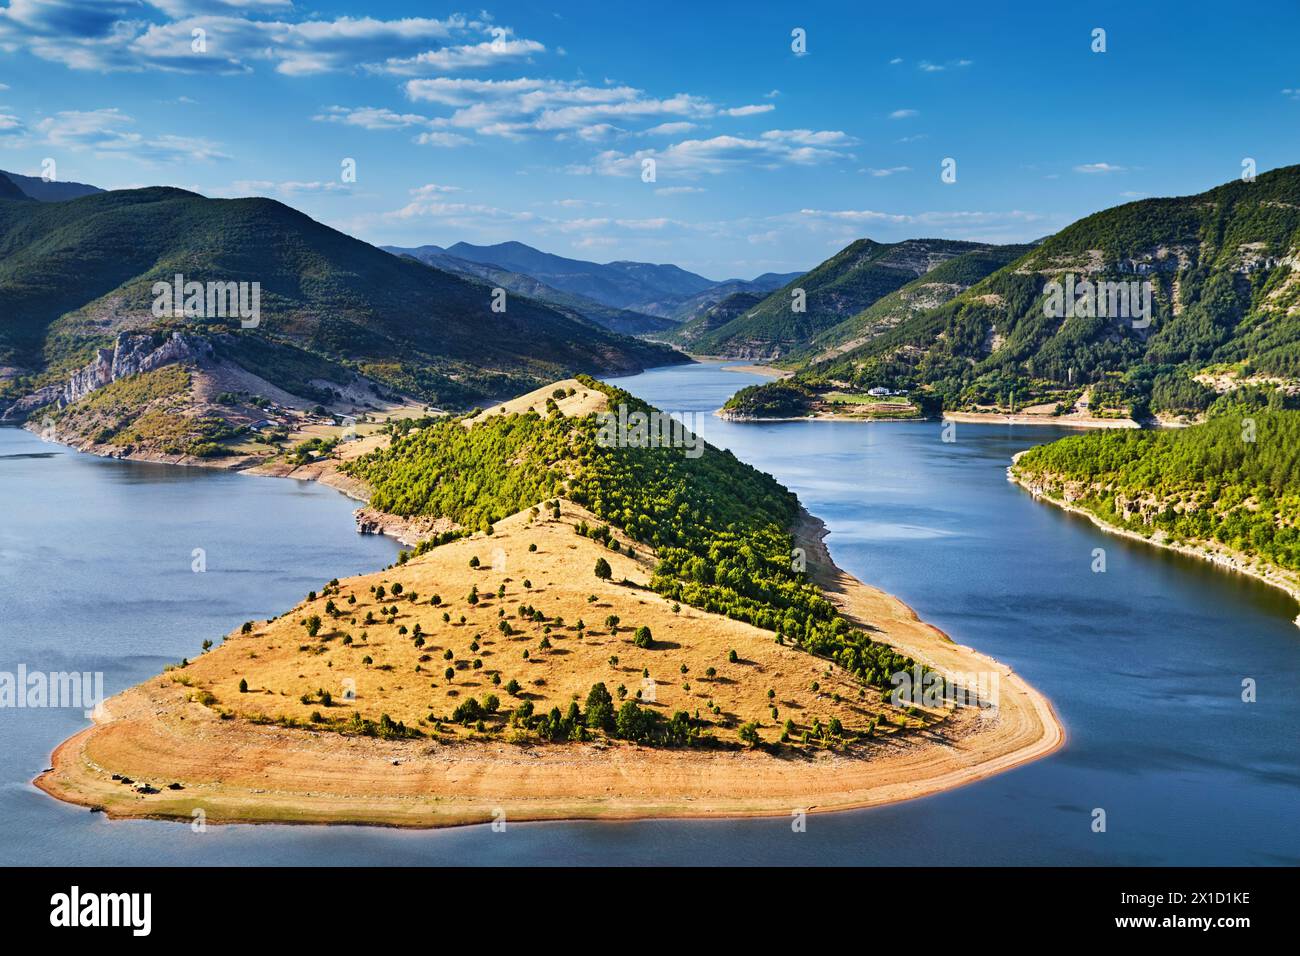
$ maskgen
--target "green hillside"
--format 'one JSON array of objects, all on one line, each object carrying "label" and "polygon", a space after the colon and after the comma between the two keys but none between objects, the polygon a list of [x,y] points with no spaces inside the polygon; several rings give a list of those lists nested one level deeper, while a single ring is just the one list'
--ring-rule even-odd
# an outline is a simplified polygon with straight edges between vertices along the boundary
[{"label": "green hillside", "polygon": [[[1138,412],[1201,411],[1214,397],[1191,378],[1209,364],[1246,362],[1251,372],[1293,378],[1300,374],[1300,280],[1293,264],[1300,245],[1300,166],[1262,174],[1255,183],[1234,182],[1197,196],[1136,202],[1095,214],[1061,231],[946,306],[904,322],[848,359],[833,374],[851,369],[871,380],[908,381],[934,390],[952,408],[1013,388],[1027,398],[1083,384],[1099,385],[1121,394]],[[1053,318],[1045,314],[1046,284],[1069,273],[1095,280],[1151,282],[1153,313],[1149,326],[1116,317]]]},{"label": "green hillside", "polygon": [[663,337],[693,352],[700,352],[699,344],[707,340],[720,328],[726,325],[760,304],[767,297],[761,294],[750,292],[736,292],[709,307],[700,315],[684,323],[674,331]]},{"label": "green hillside", "polygon": [[[1089,216],[1041,242],[948,302],[916,312],[847,351],[800,367],[799,380],[812,384],[834,381],[862,389],[881,387],[919,391],[946,409],[1003,407],[1010,395],[1017,405],[1055,403],[1066,409],[1086,394],[1094,415],[1200,415],[1216,397],[1204,374],[1230,366],[1236,379],[1300,380],[1300,166],[1266,172],[1253,183],[1236,181],[1195,196],[1134,202]],[[1065,317],[1048,313],[1050,282],[1126,283],[1135,291],[1149,282],[1151,318],[1119,314],[1111,307]]]},{"label": "green hillside", "polygon": [[995,271],[1024,254],[1031,247],[1024,245],[980,246],[940,263],[920,277],[885,296],[866,308],[813,337],[806,345],[792,352],[785,364],[827,360],[848,352],[908,319],[943,305]]},{"label": "green hillside", "polygon": [[[912,240],[886,245],[862,238],[812,270],[773,292],[757,306],[697,339],[692,348],[703,353],[749,358],[781,358],[805,347],[811,339],[953,257],[980,247],[973,243],[945,240]],[[794,290],[803,289],[805,311],[794,311]]]},{"label": "green hillside", "polygon": [[[282,204],[266,199],[212,200],[177,189],[153,188],[102,193],[64,202],[0,201],[0,363],[21,373],[6,380],[0,397],[12,397],[65,375],[122,331],[181,327],[198,332],[230,332],[253,342],[235,353],[258,351],[257,342],[278,344],[362,374],[433,402],[467,405],[484,396],[514,392],[577,370],[631,370],[677,360],[668,349],[616,335],[521,296],[509,296],[504,313],[491,310],[491,288],[387,253],[327,227]],[[238,318],[154,318],[152,285],[179,273],[188,281],[258,282],[261,289],[261,317],[257,329],[240,331]]]},{"label": "green hillside", "polygon": [[[650,586],[666,597],[775,631],[781,640],[834,660],[872,686],[888,687],[888,675],[912,663],[849,624],[802,572],[791,569],[792,529],[799,513],[796,497],[772,478],[735,458],[730,452],[709,446],[694,460],[673,447],[606,447],[597,441],[598,416],[566,417],[552,404],[549,414],[488,415],[467,429],[462,419],[423,420],[394,426],[392,445],[359,458],[346,468],[372,486],[371,506],[397,514],[445,516],[470,529],[486,529],[509,514],[565,496],[657,551],[660,562]],[[626,405],[630,412],[654,410],[631,394],[584,377],[583,386],[605,392],[611,407]]]},{"label": "green hillside", "polygon": [[1063,439],[1030,450],[1020,457],[1012,470],[1023,483],[1056,499],[1068,495],[1071,505],[1085,509],[1110,524],[1170,542],[1218,542],[1250,558],[1260,559],[1291,571],[1300,571],[1300,412],[1285,409],[1279,392],[1270,399],[1271,406],[1236,403],[1202,424],[1183,429],[1096,432]]}]

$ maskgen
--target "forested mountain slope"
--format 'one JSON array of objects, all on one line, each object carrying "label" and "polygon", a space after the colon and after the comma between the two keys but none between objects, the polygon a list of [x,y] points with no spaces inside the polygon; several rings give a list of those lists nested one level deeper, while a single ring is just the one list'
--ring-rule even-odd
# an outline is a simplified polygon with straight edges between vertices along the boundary
[{"label": "forested mountain slope", "polygon": [[[822,264],[771,293],[759,305],[706,334],[695,336],[694,349],[709,354],[767,360],[787,357],[806,348],[815,337],[952,258],[985,246],[960,241],[917,239],[888,245],[864,239],[859,239]],[[693,336],[695,329],[684,327],[678,335]]]},{"label": "forested mountain slope", "polygon": [[[508,296],[503,312],[492,308],[492,288],[391,254],[318,223],[281,203],[265,199],[213,200],[170,187],[106,192],[62,202],[0,201],[0,399],[10,399],[65,378],[123,332],[229,334],[237,341],[228,353],[266,352],[265,344],[290,349],[311,361],[331,363],[431,402],[466,406],[483,397],[517,391],[571,371],[629,371],[679,360],[669,349],[617,335],[522,296]],[[208,315],[154,315],[155,282],[172,282],[179,273],[188,282],[258,284],[261,311],[255,327],[244,327],[239,317]],[[260,368],[274,383],[276,368]]]}]

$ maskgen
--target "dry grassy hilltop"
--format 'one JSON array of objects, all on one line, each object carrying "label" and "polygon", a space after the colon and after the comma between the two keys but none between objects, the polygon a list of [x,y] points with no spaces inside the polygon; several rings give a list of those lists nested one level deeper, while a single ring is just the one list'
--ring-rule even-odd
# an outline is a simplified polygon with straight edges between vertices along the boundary
[{"label": "dry grassy hilltop", "polygon": [[[635,537],[607,521],[610,489],[582,476],[603,466],[577,438],[545,459],[568,475],[566,489],[589,503],[552,496],[492,521],[487,529],[422,548],[389,569],[327,584],[275,620],[246,623],[214,649],[108,701],[99,721],[61,746],[37,786],[60,798],[123,816],[188,818],[200,808],[208,821],[356,822],[432,827],[485,820],[772,813],[871,805],[943,789],[1043,755],[1058,746],[1063,734],[1046,701],[1004,667],[950,641],[897,601],[842,574],[822,548],[820,524],[803,514],[790,528],[809,560],[809,576],[753,565],[753,581],[722,584],[731,547],[753,559],[767,530],[729,545],[734,522],[711,538],[719,572],[701,572],[681,590],[668,573],[694,540],[670,529],[676,548]],[[527,455],[515,449],[517,467],[563,432],[550,430],[600,410],[607,396],[576,380],[558,384],[479,419],[444,423],[471,441],[499,440],[527,427]],[[997,672],[999,707],[894,706],[870,667],[907,660],[948,673]],[[448,445],[445,434],[399,436],[373,460],[385,466],[379,484]],[[747,592],[787,603],[784,622],[807,609],[826,623],[770,628]],[[648,495],[681,470],[678,457],[651,461],[637,486]],[[528,462],[528,480],[545,482],[540,457]]]}]

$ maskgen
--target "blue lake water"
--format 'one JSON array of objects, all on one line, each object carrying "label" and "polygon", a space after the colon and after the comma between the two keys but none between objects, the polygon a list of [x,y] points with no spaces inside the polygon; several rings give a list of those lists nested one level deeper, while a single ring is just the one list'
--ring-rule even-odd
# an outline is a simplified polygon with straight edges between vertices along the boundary
[{"label": "blue lake water", "polygon": [[[1294,600],[1260,583],[1099,531],[1084,520],[1036,502],[1004,479],[1012,453],[1065,432],[1048,428],[958,424],[956,442],[942,443],[937,423],[729,423],[706,415],[699,422],[705,437],[782,480],[830,527],[829,548],[841,567],[899,596],[947,633],[1008,663],[1051,698],[1067,729],[1067,746],[1049,758],[958,790],[890,807],[810,817],[804,834],[782,819],[533,824],[405,832],[361,827],[210,827],[196,834],[185,824],[107,819],[45,797],[29,785],[56,744],[86,724],[81,710],[0,710],[0,863],[133,864],[1059,864],[1300,864],[1300,637]],[[392,541],[354,533],[351,501],[317,484],[98,459],[42,442],[27,432],[0,428],[0,487],[7,507],[0,528],[0,669],[104,671],[108,694],[145,679],[245,620],[278,613],[330,578],[382,567],[398,550]],[[654,370],[615,383],[670,412],[710,412],[755,376],[705,364]],[[1240,700],[1245,677],[1257,681],[1258,702]],[[1106,833],[1091,832],[1093,809],[1106,810]],[[1106,549],[1106,573],[1092,573],[1095,548]],[[195,548],[203,548],[206,571],[194,572]]]}]

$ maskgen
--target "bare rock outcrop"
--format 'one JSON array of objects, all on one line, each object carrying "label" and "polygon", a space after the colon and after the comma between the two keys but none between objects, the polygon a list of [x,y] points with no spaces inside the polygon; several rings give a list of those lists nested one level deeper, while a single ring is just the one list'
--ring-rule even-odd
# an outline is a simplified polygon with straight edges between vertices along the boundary
[{"label": "bare rock outcrop", "polygon": [[81,400],[93,392],[121,378],[150,371],[167,365],[179,363],[208,364],[213,360],[213,347],[205,337],[174,330],[169,337],[159,342],[152,334],[119,333],[112,348],[99,349],[89,363],[72,373],[65,385],[48,385],[23,397],[0,413],[0,422],[17,423],[27,420],[38,410],[53,405],[62,408]]}]

